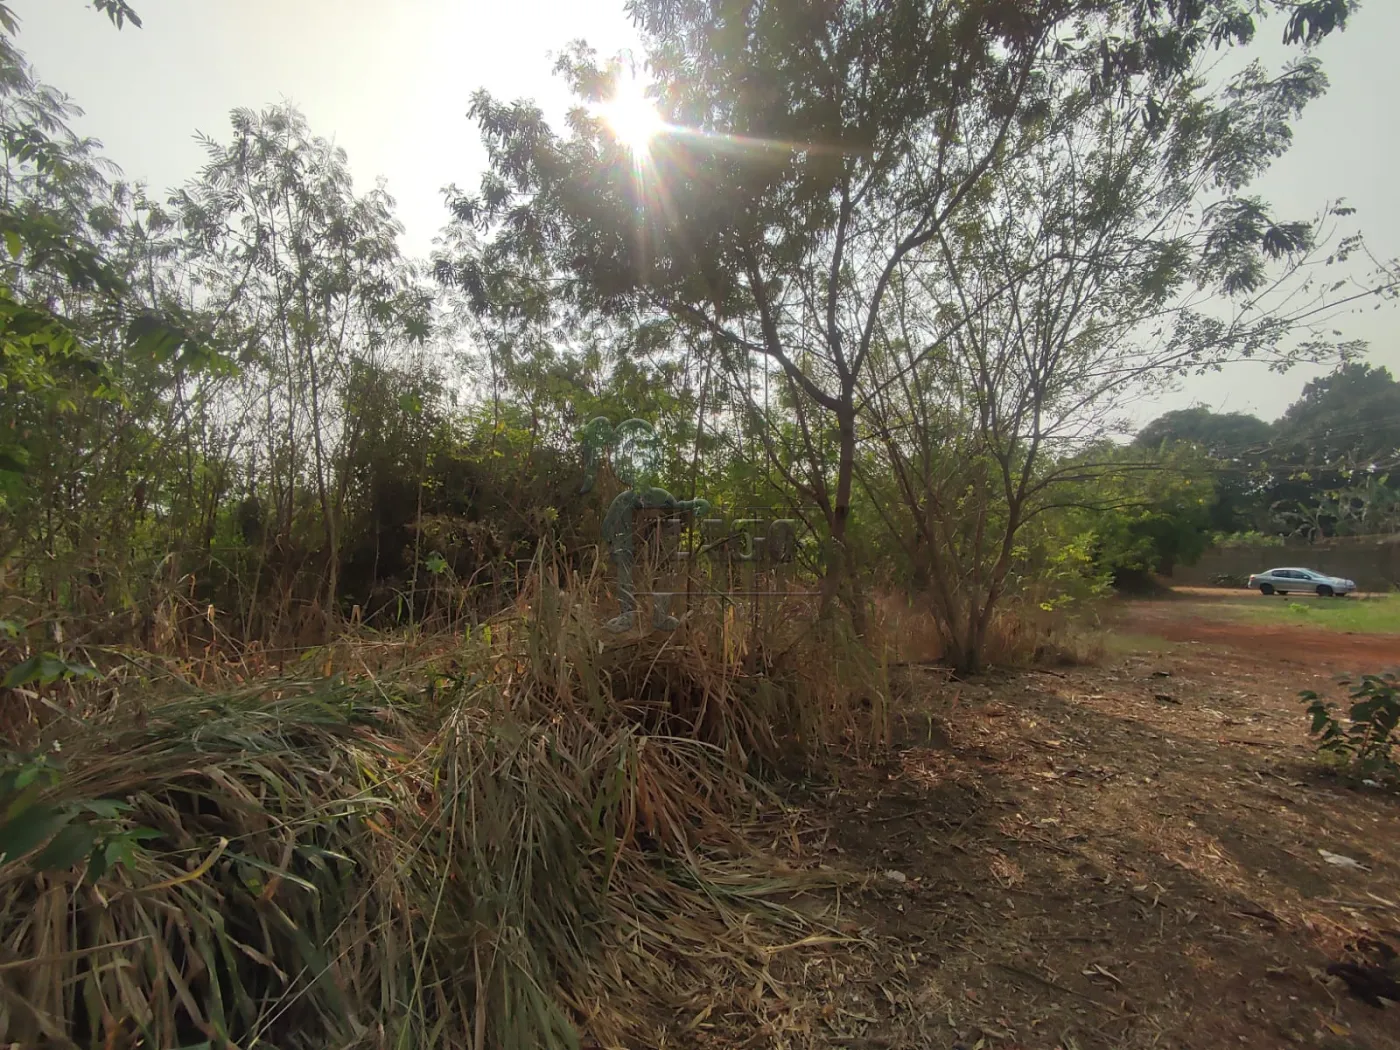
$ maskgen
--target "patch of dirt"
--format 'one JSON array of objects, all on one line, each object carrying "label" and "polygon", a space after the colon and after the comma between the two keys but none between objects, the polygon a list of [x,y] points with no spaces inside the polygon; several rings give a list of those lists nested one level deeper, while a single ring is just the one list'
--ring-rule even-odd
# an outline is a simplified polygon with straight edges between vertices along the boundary
[{"label": "patch of dirt", "polygon": [[1297,690],[1325,684],[1328,671],[1297,667],[1308,660],[1296,639],[1269,650],[1216,648],[1187,620],[1179,624],[1183,645],[1168,653],[1131,654],[1103,667],[941,685],[932,675],[919,691],[928,699],[901,722],[897,762],[856,773],[808,810],[817,815],[800,842],[803,861],[867,873],[862,890],[843,899],[841,921],[866,929],[877,951],[852,954],[848,968],[824,984],[820,1044],[868,1048],[1062,1048],[1066,1050],[1133,1050],[1140,1047],[1316,1047],[1331,1050],[1400,1047],[1400,1004],[1387,1010],[1366,1005],[1324,970],[1333,961],[1359,958],[1366,937],[1400,946],[1400,798],[1326,777],[1313,760]]},{"label": "patch of dirt", "polygon": [[[1136,602],[1125,604],[1114,624],[1126,631],[1156,635],[1171,641],[1220,646],[1294,666],[1318,666],[1330,669],[1374,671],[1400,664],[1400,636],[1354,633],[1286,625],[1264,625],[1205,618],[1192,610],[1203,603],[1194,594],[1191,601]],[[1221,603],[1222,599],[1211,596],[1204,601]]]}]

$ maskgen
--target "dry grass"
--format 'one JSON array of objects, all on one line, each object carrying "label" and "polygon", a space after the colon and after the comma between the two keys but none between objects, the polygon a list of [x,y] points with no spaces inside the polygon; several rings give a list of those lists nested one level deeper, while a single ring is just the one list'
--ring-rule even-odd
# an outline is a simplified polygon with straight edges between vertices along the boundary
[{"label": "dry grass", "polygon": [[[747,832],[774,811],[753,771],[879,745],[885,722],[881,669],[858,649],[790,617],[785,628],[748,633],[735,617],[709,619],[678,634],[607,644],[598,631],[587,587],[558,588],[542,571],[515,615],[478,630],[469,642],[419,659],[397,673],[323,676],[315,665],[296,675],[162,698],[142,694],[130,677],[116,695],[90,696],[81,729],[67,718],[34,728],[41,758],[12,758],[0,840],[21,844],[23,821],[47,829],[0,862],[0,1031],[23,1046],[556,1047],[578,1046],[579,1032],[598,1045],[675,1045],[707,1018],[747,1018],[777,1044],[805,1026],[798,1001],[776,994],[784,946],[821,943],[822,922],[796,908],[817,879],[752,851]],[[62,740],[62,772],[21,783],[38,765],[54,766],[53,741]],[[117,861],[105,872],[84,863],[89,853]]]},{"label": "dry grass", "polygon": [[875,595],[873,625],[879,637],[887,649],[893,662],[912,664],[930,664],[938,662],[945,655],[946,649],[939,624],[926,605],[918,602],[910,595],[888,591]]},{"label": "dry grass", "polygon": [[[987,665],[1005,668],[1037,666],[1080,666],[1098,663],[1104,656],[1104,644],[1098,631],[1057,611],[1047,612],[1030,600],[1008,601],[994,614],[986,641],[984,660]],[[909,596],[886,592],[874,597],[876,646],[886,651],[892,664],[931,664],[939,662],[949,649],[938,622],[928,607]]]}]

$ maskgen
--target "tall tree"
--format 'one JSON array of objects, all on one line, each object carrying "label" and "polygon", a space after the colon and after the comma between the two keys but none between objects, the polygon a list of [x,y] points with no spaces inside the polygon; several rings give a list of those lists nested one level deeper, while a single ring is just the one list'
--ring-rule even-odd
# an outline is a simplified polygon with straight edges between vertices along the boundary
[{"label": "tall tree", "polygon": [[1395,380],[1388,369],[1359,361],[1349,362],[1332,373],[1308,382],[1298,400],[1292,403],[1275,425],[1276,443],[1321,464],[1344,456],[1400,464],[1400,381]]},{"label": "tall tree", "polygon": [[609,116],[608,101],[630,91],[623,66],[602,66],[582,47],[559,64],[583,103],[560,136],[529,103],[506,104],[479,93],[472,107],[487,147],[490,167],[477,194],[454,202],[457,218],[487,233],[485,244],[444,276],[481,292],[482,309],[493,307],[489,290],[501,275],[553,290],[575,310],[677,325],[709,338],[714,360],[752,392],[751,374],[772,372],[795,426],[764,428],[767,451],[801,493],[819,507],[831,540],[831,581],[848,577],[846,546],[858,438],[859,390],[880,339],[881,319],[908,263],[935,250],[977,207],[1002,166],[1025,152],[1064,93],[1060,78],[1069,76],[1095,97],[1110,98],[1131,84],[1145,120],[1156,119],[1157,88],[1175,81],[1208,46],[1249,40],[1260,7],[1289,12],[1288,35],[1313,40],[1346,20],[1346,2],[1248,4],[1227,0],[1126,4],[1111,0],[883,0],[813,4],[803,0],[636,0],[628,7],[646,40],[662,122],[649,139]]},{"label": "tall tree", "polygon": [[1134,438],[1133,444],[1142,449],[1156,449],[1166,444],[1187,443],[1195,445],[1214,457],[1227,458],[1252,451],[1265,451],[1273,432],[1271,425],[1255,416],[1244,413],[1217,413],[1204,406],[1166,412],[1144,426]]},{"label": "tall tree", "polygon": [[[321,597],[328,608],[336,603],[346,497],[352,480],[346,468],[363,433],[361,416],[343,409],[354,375],[382,364],[391,349],[428,336],[430,300],[415,284],[399,253],[392,200],[382,188],[357,196],[344,151],[312,133],[301,113],[285,105],[258,113],[242,110],[232,114],[233,138],[227,144],[206,138],[207,165],[199,178],[173,199],[205,296],[243,341],[241,355],[248,378],[233,429],[242,431],[237,456],[273,493],[274,511],[265,542],[287,546],[299,521],[314,522],[321,532],[325,583]],[[308,489],[313,501],[310,508],[302,497]]]}]

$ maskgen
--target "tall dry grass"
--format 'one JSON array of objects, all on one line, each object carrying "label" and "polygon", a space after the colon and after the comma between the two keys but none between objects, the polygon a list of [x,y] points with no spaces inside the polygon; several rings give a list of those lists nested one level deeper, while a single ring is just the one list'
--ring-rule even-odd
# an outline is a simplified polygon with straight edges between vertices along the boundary
[{"label": "tall dry grass", "polygon": [[[1103,655],[1102,642],[1091,625],[1058,609],[1042,609],[1036,596],[1011,598],[994,612],[985,643],[984,662],[990,667],[1072,666],[1096,663]],[[874,607],[872,645],[884,652],[889,664],[933,664],[942,661],[952,646],[929,603],[914,595],[886,589],[873,596]]]},{"label": "tall dry grass", "polygon": [[673,1045],[706,1017],[780,1033],[791,1005],[772,993],[784,949],[822,941],[822,922],[801,896],[815,881],[753,851],[748,831],[773,814],[757,772],[878,745],[884,730],[882,669],[861,649],[800,616],[772,617],[761,631],[743,615],[701,615],[678,634],[609,641],[600,632],[590,585],[540,570],[513,615],[479,626],[468,640],[392,674],[297,675],[169,696],[140,695],[136,678],[88,709],[81,727],[64,718],[41,728],[36,751],[5,763],[0,872],[0,1032],[21,1046],[94,1047],[475,1048],[569,1047]]}]

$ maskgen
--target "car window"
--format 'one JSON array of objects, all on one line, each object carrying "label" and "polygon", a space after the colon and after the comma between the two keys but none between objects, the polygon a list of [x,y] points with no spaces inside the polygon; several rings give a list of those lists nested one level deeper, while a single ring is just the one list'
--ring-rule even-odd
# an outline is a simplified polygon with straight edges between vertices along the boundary
[{"label": "car window", "polygon": [[1279,569],[1271,571],[1271,575],[1277,578],[1288,579],[1295,578],[1291,570],[1283,569]]}]

